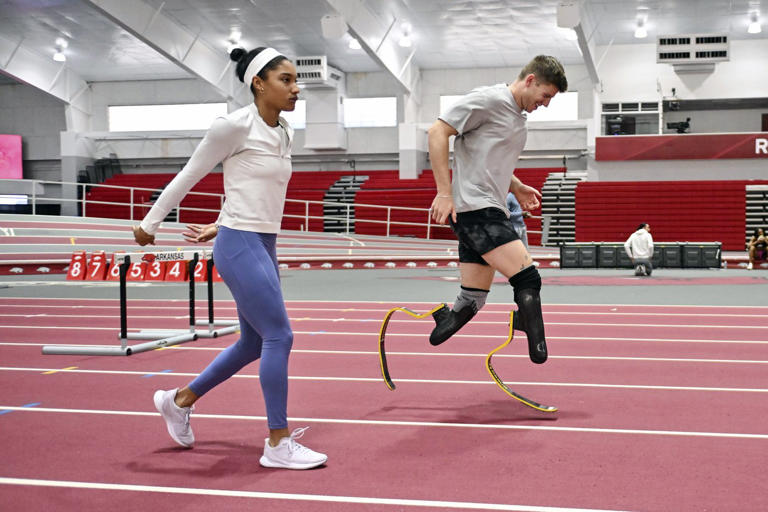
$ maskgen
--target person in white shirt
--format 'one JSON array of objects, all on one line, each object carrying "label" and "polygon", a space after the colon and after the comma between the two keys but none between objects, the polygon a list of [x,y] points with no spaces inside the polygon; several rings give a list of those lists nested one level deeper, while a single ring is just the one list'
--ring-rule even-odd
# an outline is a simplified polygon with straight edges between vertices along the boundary
[{"label": "person in white shirt", "polygon": [[638,227],[636,231],[628,238],[624,245],[625,250],[631,260],[635,268],[635,276],[650,276],[653,269],[652,264],[652,260],[654,248],[650,225],[646,223],[642,223]]},{"label": "person in white shirt", "polygon": [[[496,271],[504,275],[512,287],[518,311],[513,317],[514,329],[525,332],[528,340],[529,356],[532,362],[542,365],[548,358],[540,299],[541,277],[520,237],[510,222],[506,201],[508,193],[512,192],[523,210],[533,210],[539,206],[540,192],[520,181],[513,173],[527,139],[527,114],[542,106],[546,107],[557,93],[566,91],[568,84],[562,64],[555,57],[539,55],[526,65],[511,84],[502,83],[473,90],[442,113],[428,131],[428,146],[437,192],[431,206],[432,219],[441,224],[448,222],[457,238],[461,281],[459,293],[451,310],[446,305],[432,313],[436,324],[430,336],[430,344],[437,345],[445,342],[472,318],[484,305]],[[449,167],[449,138],[455,135],[453,174]]]},{"label": "person in white shirt", "polygon": [[136,242],[143,246],[154,241],[154,236],[167,213],[179,203],[192,187],[222,161],[226,201],[216,223],[206,226],[190,225],[185,237],[194,243],[216,238],[213,254],[217,270],[230,290],[237,305],[241,334],[240,339],[217,356],[200,375],[183,388],[155,392],[154,401],[173,440],[182,446],[191,447],[195,439],[188,421],[193,404],[203,395],[253,361],[260,358],[259,378],[265,400],[269,432],[260,462],[261,466],[294,469],[308,469],[325,463],[328,457],[298,443],[306,428],[297,429],[290,433],[287,420],[288,362],[293,336],[281,291],[276,252],[276,239],[280,227],[288,182],[292,173],[291,158],[292,129],[279,113],[294,110],[299,93],[296,69],[292,62],[272,48],[257,48],[248,52],[237,47],[230,56],[237,64],[235,73],[254,94],[254,103],[215,120],[186,165],[164,190],[140,225],[133,228]]}]

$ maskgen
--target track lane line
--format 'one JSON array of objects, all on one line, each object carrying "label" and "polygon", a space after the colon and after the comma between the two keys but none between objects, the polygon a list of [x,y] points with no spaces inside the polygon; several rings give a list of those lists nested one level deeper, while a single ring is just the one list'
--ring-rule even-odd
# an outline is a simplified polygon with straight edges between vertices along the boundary
[{"label": "track lane line", "polygon": [[390,498],[304,494],[284,494],[271,492],[219,489],[158,486],[93,482],[67,481],[4,477],[0,477],[0,485],[10,485],[95,490],[141,492],[243,498],[320,502],[353,503],[371,505],[388,505],[408,507],[431,507],[444,509],[495,510],[521,512],[619,512],[606,509],[591,509],[484,503]]},{"label": "track lane line", "polygon": [[[710,392],[768,393],[768,388],[741,388],[645,385],[553,382],[507,381],[508,385],[523,386],[535,386],[595,388],[677,391]],[[200,373],[190,372],[164,372],[116,370],[62,369],[19,367],[0,367],[1,371],[38,372],[55,371],[59,373],[71,373],[117,375],[136,375],[141,376],[152,373],[157,375],[168,376],[196,377]],[[342,382],[382,383],[382,378],[353,377],[299,376],[291,375],[287,379],[298,381]],[[492,381],[477,381],[446,379],[419,379],[398,378],[397,382],[422,384],[497,385]],[[237,379],[258,379],[259,375],[245,374],[235,374],[230,378]]]},{"label": "track lane line", "polygon": [[[618,356],[587,356],[553,355],[548,359],[579,360],[634,361],[653,362],[717,363],[722,364],[768,364],[768,360],[709,359],[695,358],[672,358],[650,357]],[[428,357],[452,357],[483,358],[487,357],[487,353],[480,352],[476,353],[446,352],[417,352],[387,351],[388,355]],[[378,351],[348,350],[298,349],[293,348],[290,353],[333,355],[353,355],[378,356]],[[192,351],[209,351],[220,352],[229,347],[206,347],[177,345],[163,348],[169,350]],[[17,342],[0,342],[0,346],[32,347],[51,346],[47,343]],[[529,359],[526,354],[495,354],[494,358]],[[54,346],[81,347],[84,345],[71,345],[58,344]]]},{"label": "track lane line", "polygon": [[[378,426],[429,427],[476,429],[540,431],[556,432],[663,436],[682,437],[695,437],[741,439],[768,440],[768,434],[763,434],[728,432],[686,431],[577,427],[556,426],[548,425],[514,425],[493,423],[483,424],[447,422],[430,422],[387,420],[371,420],[336,418],[319,418],[297,417],[292,416],[291,421],[296,422],[361,425]],[[158,412],[93,409],[75,409],[38,407],[30,408],[0,405],[0,410],[18,411],[40,413],[106,415],[150,417],[161,417]],[[266,422],[267,416],[195,413],[195,419],[216,419]]]}]

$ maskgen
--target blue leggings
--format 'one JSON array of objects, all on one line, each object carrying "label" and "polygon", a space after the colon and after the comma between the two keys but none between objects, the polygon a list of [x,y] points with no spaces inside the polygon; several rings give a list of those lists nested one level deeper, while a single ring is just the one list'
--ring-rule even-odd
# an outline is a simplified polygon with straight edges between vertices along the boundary
[{"label": "blue leggings", "polygon": [[240,339],[221,353],[189,384],[189,388],[199,397],[230,377],[250,362],[261,358],[259,376],[267,411],[269,429],[287,428],[287,401],[288,381],[287,368],[293,337],[281,291],[276,254],[276,235],[237,230],[220,226],[214,245],[214,260],[219,273],[231,292],[236,302],[240,324]]}]

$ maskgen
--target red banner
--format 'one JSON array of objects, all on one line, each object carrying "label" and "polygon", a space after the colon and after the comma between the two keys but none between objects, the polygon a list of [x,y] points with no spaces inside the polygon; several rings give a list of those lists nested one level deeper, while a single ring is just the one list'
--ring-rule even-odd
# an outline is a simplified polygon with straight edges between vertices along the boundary
[{"label": "red banner", "polygon": [[22,179],[22,139],[20,135],[0,134],[0,178],[5,179]]},{"label": "red banner", "polygon": [[740,133],[736,134],[691,134],[648,136],[644,135],[630,136],[596,137],[596,161],[663,160],[694,159],[746,159],[759,158],[768,159],[768,133]]}]

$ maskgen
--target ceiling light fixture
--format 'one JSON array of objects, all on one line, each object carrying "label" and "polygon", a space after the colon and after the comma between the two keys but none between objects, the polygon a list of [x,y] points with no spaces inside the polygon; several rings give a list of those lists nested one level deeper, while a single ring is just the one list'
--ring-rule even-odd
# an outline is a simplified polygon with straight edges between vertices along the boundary
[{"label": "ceiling light fixture", "polygon": [[753,12],[750,16],[750,22],[748,26],[747,32],[751,34],[756,34],[761,32],[761,26],[757,12]]},{"label": "ceiling light fixture", "polygon": [[646,29],[644,20],[641,18],[637,20],[637,25],[634,33],[634,37],[637,38],[643,38],[647,37],[647,29]]},{"label": "ceiling light fixture", "polygon": [[412,46],[413,42],[412,38],[410,36],[412,27],[410,23],[406,22],[403,23],[401,28],[402,30],[402,35],[398,43],[402,47],[408,48]]},{"label": "ceiling light fixture", "polygon": [[52,57],[54,61],[59,62],[66,62],[66,56],[62,51],[68,47],[68,41],[64,38],[60,37],[55,40],[55,51]]},{"label": "ceiling light fixture", "polygon": [[360,50],[362,47],[360,43],[356,38],[352,37],[349,42],[348,45],[349,49],[356,50]]},{"label": "ceiling light fixture", "polygon": [[240,42],[242,35],[241,31],[237,28],[233,27],[227,40],[226,45],[228,53],[231,53],[235,48],[240,47]]}]

